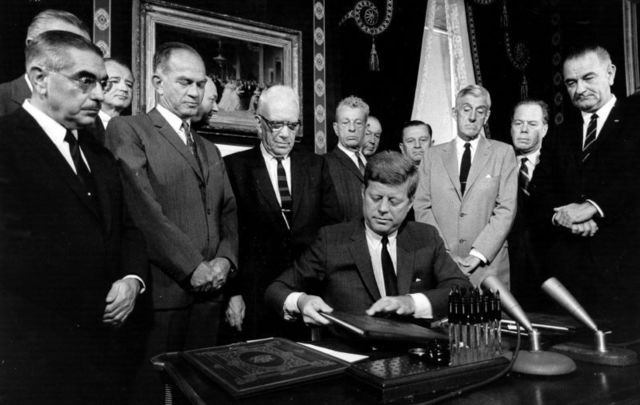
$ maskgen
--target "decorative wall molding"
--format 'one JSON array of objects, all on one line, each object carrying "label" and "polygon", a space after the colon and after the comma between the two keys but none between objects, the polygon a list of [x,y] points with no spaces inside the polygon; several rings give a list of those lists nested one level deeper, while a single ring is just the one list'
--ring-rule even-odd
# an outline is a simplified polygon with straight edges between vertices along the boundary
[{"label": "decorative wall molding", "polygon": [[324,0],[316,0],[314,3],[313,12],[314,16],[313,21],[313,25],[314,39],[313,44],[314,66],[313,74],[314,92],[313,96],[314,102],[314,145],[315,153],[324,155],[327,151],[326,94],[326,67],[325,58],[326,52],[325,9]]},{"label": "decorative wall molding", "polygon": [[111,57],[111,0],[93,0],[93,38],[94,42],[102,51],[105,57]]}]

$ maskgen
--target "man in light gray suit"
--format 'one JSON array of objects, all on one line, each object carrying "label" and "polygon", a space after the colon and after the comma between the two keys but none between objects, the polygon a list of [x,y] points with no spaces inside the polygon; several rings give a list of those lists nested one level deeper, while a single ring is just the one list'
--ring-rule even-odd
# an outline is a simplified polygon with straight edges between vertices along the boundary
[{"label": "man in light gray suit", "polygon": [[[126,198],[134,220],[143,233],[148,246],[152,278],[153,324],[145,353],[149,356],[168,351],[175,351],[215,345],[221,305],[220,289],[237,265],[238,236],[237,229],[236,203],[220,153],[213,143],[205,142],[190,128],[190,120],[196,113],[202,99],[206,80],[204,63],[198,53],[187,45],[173,42],[161,45],[157,50],[153,62],[154,74],[152,79],[159,104],[151,112],[132,117],[115,117],[109,124],[106,137],[109,147],[119,161]],[[161,388],[148,387],[156,378],[150,366],[136,390],[143,398],[151,393],[161,394]]]},{"label": "man in light gray suit", "polygon": [[491,100],[487,89],[477,85],[471,85],[461,89],[456,98],[456,105],[453,111],[457,122],[457,137],[450,142],[429,148],[420,166],[420,179],[414,205],[416,219],[434,226],[438,229],[450,254],[459,266],[470,278],[472,284],[477,285],[489,274],[495,275],[509,286],[509,261],[506,240],[514,218],[517,202],[517,165],[513,149],[505,143],[487,139],[481,132],[490,115]]}]

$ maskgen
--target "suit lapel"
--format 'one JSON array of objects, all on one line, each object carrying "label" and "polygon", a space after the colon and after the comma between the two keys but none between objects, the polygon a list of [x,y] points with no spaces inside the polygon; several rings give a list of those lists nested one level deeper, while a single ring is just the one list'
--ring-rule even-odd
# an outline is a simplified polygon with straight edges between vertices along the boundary
[{"label": "suit lapel", "polygon": [[291,191],[293,208],[292,217],[292,222],[295,223],[296,217],[300,210],[301,201],[302,201],[304,193],[308,191],[308,188],[305,180],[308,179],[307,172],[307,167],[298,159],[302,156],[293,152],[290,154],[291,160]]},{"label": "suit lapel", "polygon": [[472,162],[469,174],[467,181],[467,185],[466,189],[465,194],[472,188],[474,183],[477,179],[482,170],[489,160],[490,155],[491,151],[491,146],[488,140],[483,136],[479,135],[479,140],[476,152]]},{"label": "suit lapel", "polygon": [[[102,159],[100,159],[94,148],[88,145],[87,146],[87,141],[81,141],[81,147],[84,155],[88,162],[91,173],[95,183],[98,203],[100,207],[100,213],[103,220],[105,232],[109,234],[111,230],[111,201],[109,197],[110,192],[107,186],[107,182],[102,179],[108,178],[107,170]],[[93,136],[93,134],[85,133],[79,133],[81,138]]]},{"label": "suit lapel", "polygon": [[399,294],[408,294],[410,290],[413,274],[415,256],[414,241],[409,233],[402,226],[398,232],[396,243],[396,249],[397,255],[396,259],[397,265],[397,285]]},{"label": "suit lapel", "polygon": [[364,181],[363,176],[359,169],[346,153],[345,153],[338,147],[335,148],[335,154],[338,158],[338,160],[362,182]]},{"label": "suit lapel", "polygon": [[273,213],[276,223],[280,223],[286,228],[282,214],[280,205],[275,194],[275,191],[270,179],[266,165],[259,146],[253,148],[254,154],[252,161],[251,173],[256,189],[268,207],[268,212]]},{"label": "suit lapel", "polygon": [[200,136],[196,132],[191,129],[192,136],[196,145],[198,153],[198,156],[200,159],[202,167],[202,176],[206,185],[208,181],[209,175],[209,169],[208,154],[207,154],[204,142]]},{"label": "suit lapel", "polygon": [[174,148],[187,162],[192,168],[197,177],[202,181],[204,181],[203,173],[202,174],[195,158],[190,152],[187,147],[175,131],[156,109],[152,110],[147,114],[158,131]]},{"label": "suit lapel", "polygon": [[450,178],[451,183],[453,184],[459,198],[461,199],[461,195],[458,163],[456,150],[455,139],[443,147],[442,152],[441,158],[444,166]]},{"label": "suit lapel", "polygon": [[[621,125],[620,113],[621,109],[617,102],[612,109],[599,134],[596,140],[593,144],[591,148],[591,152],[589,156],[586,161],[587,161],[595,154],[597,154],[599,149],[601,149],[601,144],[608,143],[610,139],[615,139],[615,134],[618,133]],[[582,146],[582,131],[580,131],[580,150]]]},{"label": "suit lapel", "polygon": [[357,269],[364,284],[374,302],[381,298],[372,268],[371,259],[365,234],[364,224],[360,221],[359,221],[351,237],[351,242],[349,249]]}]

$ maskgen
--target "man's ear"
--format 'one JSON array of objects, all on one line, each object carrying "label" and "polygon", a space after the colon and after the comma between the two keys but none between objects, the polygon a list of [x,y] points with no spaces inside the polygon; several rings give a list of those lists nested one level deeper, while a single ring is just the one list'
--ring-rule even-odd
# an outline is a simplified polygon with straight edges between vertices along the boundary
[{"label": "man's ear", "polygon": [[616,71],[616,67],[614,64],[610,63],[607,69],[608,79],[610,87],[611,86],[615,83],[614,82]]},{"label": "man's ear", "polygon": [[164,92],[162,85],[163,78],[159,75],[157,74],[153,74],[152,79],[152,84],[157,94],[163,94]]},{"label": "man's ear", "polygon": [[256,125],[258,137],[260,139],[262,139],[263,131],[262,122],[261,124],[260,116],[259,118],[256,114],[255,118],[256,120]]},{"label": "man's ear", "polygon": [[489,108],[487,111],[487,115],[485,116],[483,125],[486,125],[491,114],[491,110]]},{"label": "man's ear", "polygon": [[336,136],[339,136],[339,134],[338,130],[339,126],[337,122],[333,122],[333,129]]},{"label": "man's ear", "polygon": [[32,66],[27,73],[28,78],[33,87],[33,92],[44,96],[47,92],[47,87],[48,77],[47,73],[44,69],[39,66]]}]

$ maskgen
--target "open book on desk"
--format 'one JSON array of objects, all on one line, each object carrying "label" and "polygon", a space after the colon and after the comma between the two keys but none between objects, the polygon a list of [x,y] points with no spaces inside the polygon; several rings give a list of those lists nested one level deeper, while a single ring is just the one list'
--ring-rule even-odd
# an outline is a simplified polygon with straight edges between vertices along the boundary
[{"label": "open book on desk", "polygon": [[321,315],[327,319],[335,326],[337,330],[346,331],[361,338],[372,340],[385,340],[400,341],[423,342],[430,339],[448,339],[448,336],[442,333],[416,325],[408,321],[364,315],[358,315],[340,311],[335,311],[331,313],[321,313]]}]

